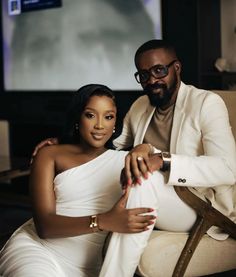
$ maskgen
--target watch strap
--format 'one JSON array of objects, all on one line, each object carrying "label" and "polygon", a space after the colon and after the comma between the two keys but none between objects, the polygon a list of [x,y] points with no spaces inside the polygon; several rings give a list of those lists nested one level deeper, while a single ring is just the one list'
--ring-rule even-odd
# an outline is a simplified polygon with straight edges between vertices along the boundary
[{"label": "watch strap", "polygon": [[171,154],[168,152],[161,152],[161,157],[163,161],[163,165],[161,169],[159,170],[164,171],[162,172],[168,171],[170,170],[171,162]]}]

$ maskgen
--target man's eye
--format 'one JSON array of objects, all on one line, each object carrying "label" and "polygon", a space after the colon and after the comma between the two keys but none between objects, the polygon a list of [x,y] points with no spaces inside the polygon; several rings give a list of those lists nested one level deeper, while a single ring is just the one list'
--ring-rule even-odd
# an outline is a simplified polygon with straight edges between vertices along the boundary
[{"label": "man's eye", "polygon": [[153,68],[154,72],[158,74],[158,73],[162,73],[163,71],[163,67],[155,67],[157,68]]}]

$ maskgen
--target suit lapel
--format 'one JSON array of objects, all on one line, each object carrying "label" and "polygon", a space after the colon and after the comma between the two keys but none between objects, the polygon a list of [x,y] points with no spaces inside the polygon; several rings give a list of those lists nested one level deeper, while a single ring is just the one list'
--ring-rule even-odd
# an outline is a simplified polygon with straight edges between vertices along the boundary
[{"label": "suit lapel", "polygon": [[181,110],[177,107],[175,107],[173,123],[172,128],[171,134],[170,147],[170,152],[172,153],[176,153],[179,139],[179,134],[180,136],[182,124],[185,117],[185,114],[181,108]]},{"label": "suit lapel", "polygon": [[187,95],[187,87],[182,81],[181,83],[177,98],[174,112],[174,116],[172,126],[171,136],[170,145],[170,152],[173,153],[177,153],[178,144],[179,140],[179,136],[181,132],[182,124],[184,120],[185,116],[185,111]]},{"label": "suit lapel", "polygon": [[147,109],[145,111],[142,115],[140,120],[137,126],[137,131],[134,142],[134,146],[143,142],[144,136],[148,127],[152,117],[155,110],[155,107],[148,105]]}]

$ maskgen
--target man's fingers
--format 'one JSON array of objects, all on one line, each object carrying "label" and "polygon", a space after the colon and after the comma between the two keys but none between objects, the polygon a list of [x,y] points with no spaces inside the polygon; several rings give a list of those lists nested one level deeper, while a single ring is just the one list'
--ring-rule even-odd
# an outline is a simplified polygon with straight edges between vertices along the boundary
[{"label": "man's fingers", "polygon": [[56,138],[49,138],[47,139],[42,141],[38,144],[36,146],[34,149],[33,154],[32,152],[32,157],[36,156],[38,152],[42,147],[52,145],[58,144],[58,139]]},{"label": "man's fingers", "polygon": [[53,143],[49,140],[45,140],[43,141],[38,144],[37,145],[34,149],[32,156],[36,156],[36,155],[41,148],[48,145],[50,145]]},{"label": "man's fingers", "polygon": [[32,157],[36,156],[36,155],[40,148],[41,147],[37,146],[34,148],[33,154],[32,152]]},{"label": "man's fingers", "polygon": [[58,138],[50,138],[50,144],[55,145],[55,144],[59,144]]}]

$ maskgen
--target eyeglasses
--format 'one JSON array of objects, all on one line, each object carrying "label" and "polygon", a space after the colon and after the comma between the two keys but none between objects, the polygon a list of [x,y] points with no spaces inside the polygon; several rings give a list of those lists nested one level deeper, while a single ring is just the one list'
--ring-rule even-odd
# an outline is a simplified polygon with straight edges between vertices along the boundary
[{"label": "eyeglasses", "polygon": [[151,76],[152,76],[155,78],[163,78],[167,76],[169,72],[168,70],[170,66],[171,66],[178,60],[174,60],[167,65],[162,65],[158,64],[151,67],[150,69],[146,70],[142,70],[138,71],[134,74],[135,78],[138,83],[144,83],[148,81]]}]

